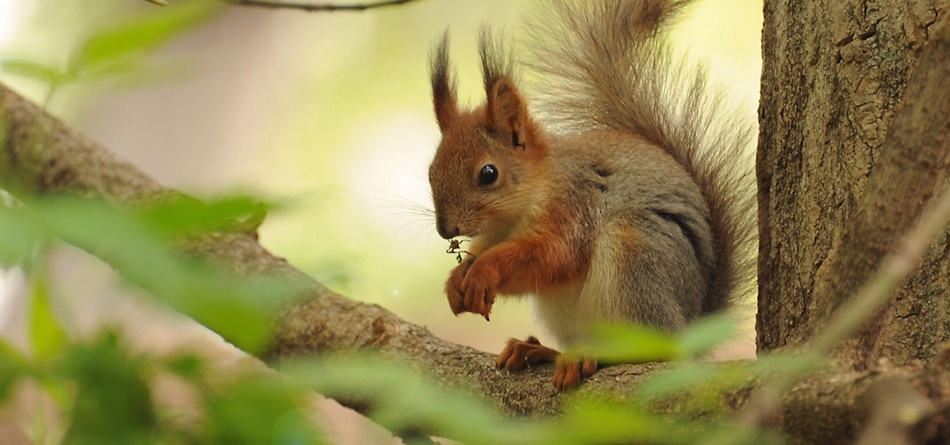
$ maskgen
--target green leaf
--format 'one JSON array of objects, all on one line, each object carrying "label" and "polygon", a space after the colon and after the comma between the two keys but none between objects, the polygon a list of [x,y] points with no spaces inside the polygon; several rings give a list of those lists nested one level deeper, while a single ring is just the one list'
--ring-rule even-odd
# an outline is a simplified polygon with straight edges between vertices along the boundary
[{"label": "green leaf", "polygon": [[681,357],[682,352],[675,338],[658,330],[645,326],[633,324],[616,324],[606,323],[595,326],[589,344],[582,346],[576,351],[569,351],[584,355],[592,355],[603,363],[641,363],[673,360]]},{"label": "green leaf", "polygon": [[0,70],[15,75],[40,81],[48,85],[54,84],[64,73],[59,69],[55,67],[31,60],[20,58],[7,58],[0,61]]},{"label": "green leaf", "polygon": [[55,236],[86,250],[99,257],[119,270],[124,278],[137,284],[177,310],[190,316],[246,351],[253,352],[264,345],[270,328],[271,309],[281,303],[283,299],[294,297],[301,285],[286,278],[242,277],[172,252],[167,239],[161,236],[132,211],[117,209],[98,201],[75,198],[44,198],[27,203],[29,208],[5,209],[13,224],[10,232],[33,230],[47,236]]},{"label": "green leaf", "polygon": [[131,357],[120,344],[115,333],[108,333],[90,345],[78,345],[70,349],[62,364],[61,374],[77,383],[77,393],[71,416],[71,423],[64,443],[77,444],[145,444],[154,443],[159,434],[158,418],[153,407],[151,393],[145,378],[145,362],[141,358]]},{"label": "green leaf", "polygon": [[574,401],[555,427],[561,430],[558,435],[563,443],[691,443],[706,435],[713,434],[716,428],[715,424],[652,414],[630,403],[624,403],[602,398],[588,398]]},{"label": "green leaf", "polygon": [[638,397],[647,398],[667,396],[678,391],[683,391],[695,386],[708,382],[715,377],[716,373],[710,371],[708,364],[692,365],[676,367],[659,373],[642,384],[637,390]]},{"label": "green leaf", "polygon": [[177,357],[167,363],[167,369],[183,377],[190,379],[196,379],[201,376],[204,370],[204,364],[201,359],[193,355],[186,355]]},{"label": "green leaf", "polygon": [[34,257],[38,246],[44,244],[47,237],[41,228],[36,225],[35,221],[23,208],[0,206],[0,267],[8,268],[18,265],[24,265],[29,266]]},{"label": "green leaf", "polygon": [[760,354],[757,359],[750,363],[750,370],[754,375],[765,376],[773,376],[779,374],[788,374],[793,375],[813,371],[828,366],[830,360],[829,357],[815,354],[807,351],[789,352]]},{"label": "green leaf", "polygon": [[603,363],[639,363],[676,360],[691,357],[704,353],[721,344],[732,335],[734,323],[728,316],[714,316],[702,319],[686,327],[678,335],[673,336],[643,325],[618,323],[605,323],[595,326],[587,343],[567,352],[587,356],[593,356]]},{"label": "green leaf", "polygon": [[721,345],[731,339],[735,334],[735,322],[733,318],[724,314],[719,314],[702,318],[690,324],[678,334],[679,344],[685,354],[692,356],[700,355],[710,351],[716,347]]},{"label": "green leaf", "polygon": [[125,20],[123,23],[106,28],[90,36],[72,60],[70,71],[76,71],[94,69],[99,66],[123,63],[127,60],[166,42],[186,30],[209,19],[223,9],[224,3],[210,0],[197,0],[186,2],[178,2],[171,6],[158,9],[149,9],[147,14]]},{"label": "green leaf", "polygon": [[243,225],[246,220],[253,226],[262,222],[262,213],[274,206],[270,204],[265,204],[256,199],[245,196],[226,197],[208,202],[202,202],[188,196],[182,196],[168,202],[164,202],[150,207],[141,212],[141,216],[146,224],[167,236],[176,237],[214,230],[224,230]]},{"label": "green leaf", "polygon": [[289,378],[287,386],[307,388],[330,397],[357,402],[373,408],[365,414],[375,422],[398,434],[413,433],[416,428],[422,427],[428,434],[460,440],[464,443],[504,443],[543,444],[558,443],[548,423],[541,421],[514,421],[501,416],[482,400],[459,393],[449,388],[434,386],[428,377],[402,364],[384,358],[365,355],[340,354],[330,358],[315,360],[301,360],[281,363],[281,372]]},{"label": "green leaf", "polygon": [[0,403],[5,402],[9,396],[12,388],[17,381],[31,373],[31,366],[29,361],[21,352],[0,337]]},{"label": "green leaf", "polygon": [[66,332],[54,314],[49,295],[45,274],[41,272],[33,273],[30,302],[29,336],[32,349],[37,358],[41,360],[47,360],[59,355],[65,348],[68,342]]},{"label": "green leaf", "polygon": [[302,445],[328,443],[325,437],[314,426],[297,404],[304,397],[304,393],[298,389],[288,388],[276,375],[264,375],[256,377],[245,377],[223,394],[215,392],[208,394],[205,400],[205,413],[207,417],[207,426],[203,430],[197,443],[226,445],[237,444],[298,444]]}]

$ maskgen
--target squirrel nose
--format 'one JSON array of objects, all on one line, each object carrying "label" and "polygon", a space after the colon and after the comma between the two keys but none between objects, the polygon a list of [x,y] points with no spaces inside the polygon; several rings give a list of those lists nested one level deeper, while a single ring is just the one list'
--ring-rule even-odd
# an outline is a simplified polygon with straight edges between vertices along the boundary
[{"label": "squirrel nose", "polygon": [[437,227],[438,232],[441,237],[448,240],[457,237],[459,234],[459,229],[456,227],[454,227],[450,230],[442,226]]},{"label": "squirrel nose", "polygon": [[437,222],[436,226],[438,234],[443,238],[448,240],[454,238],[458,236],[460,232],[458,226],[448,227],[447,228],[447,224],[444,220],[440,219]]}]

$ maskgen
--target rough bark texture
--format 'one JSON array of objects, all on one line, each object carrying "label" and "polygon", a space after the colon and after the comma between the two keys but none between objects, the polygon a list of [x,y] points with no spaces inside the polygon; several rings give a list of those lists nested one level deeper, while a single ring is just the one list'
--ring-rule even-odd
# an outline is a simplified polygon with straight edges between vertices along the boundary
[{"label": "rough bark texture", "polygon": [[[935,135],[945,133],[945,95],[936,89],[942,81],[904,98],[922,50],[931,47],[933,70],[948,63],[929,42],[933,25],[945,0],[810,2],[776,0],[765,2],[762,90],[760,105],[760,135],[757,169],[759,184],[760,238],[758,344],[760,351],[801,344],[867,280],[943,185],[946,147]],[[943,236],[888,310],[883,310],[855,340],[851,362],[864,367],[877,352],[897,362],[933,358],[947,338],[948,310],[945,295],[948,283],[946,240]],[[895,113],[914,106],[918,111],[907,111],[902,128],[895,128]]]}]

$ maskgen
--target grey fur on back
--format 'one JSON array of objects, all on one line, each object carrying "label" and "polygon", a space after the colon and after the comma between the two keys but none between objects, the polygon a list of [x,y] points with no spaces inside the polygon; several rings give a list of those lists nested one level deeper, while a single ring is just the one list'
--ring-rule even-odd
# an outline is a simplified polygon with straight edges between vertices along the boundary
[{"label": "grey fur on back", "polygon": [[709,208],[709,224],[712,237],[712,259],[700,259],[707,289],[701,312],[705,314],[725,308],[737,295],[749,292],[754,286],[755,232],[754,185],[747,147],[753,135],[750,123],[736,117],[736,112],[722,101],[719,93],[708,89],[705,71],[698,67],[692,67],[672,55],[671,47],[663,39],[665,24],[691,1],[602,1],[576,2],[558,0],[544,2],[544,11],[531,18],[532,41],[527,66],[537,80],[531,107],[546,128],[563,133],[578,133],[600,129],[611,129],[637,134],[666,152],[694,179]]}]

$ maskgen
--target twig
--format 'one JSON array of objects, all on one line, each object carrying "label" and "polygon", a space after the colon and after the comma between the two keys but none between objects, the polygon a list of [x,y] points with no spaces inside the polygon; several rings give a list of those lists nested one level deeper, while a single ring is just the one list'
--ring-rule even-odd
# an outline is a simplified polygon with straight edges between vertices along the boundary
[{"label": "twig", "polygon": [[855,443],[859,445],[906,444],[926,443],[928,438],[934,433],[929,427],[933,426],[931,422],[936,412],[934,403],[920,394],[905,378],[894,377],[879,381],[869,389],[866,398],[870,413],[867,421]]},{"label": "twig", "polygon": [[227,0],[231,5],[242,6],[257,7],[275,9],[295,9],[310,12],[358,11],[363,11],[368,9],[399,5],[411,2],[412,0],[386,0],[373,3],[351,4],[308,3],[289,2],[257,0]]}]

